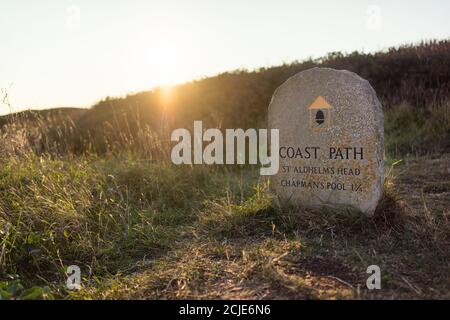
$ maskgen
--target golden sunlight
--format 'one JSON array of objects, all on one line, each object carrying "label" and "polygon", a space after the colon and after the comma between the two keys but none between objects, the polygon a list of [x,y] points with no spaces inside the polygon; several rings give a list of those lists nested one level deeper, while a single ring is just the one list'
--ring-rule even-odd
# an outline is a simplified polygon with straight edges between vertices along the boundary
[{"label": "golden sunlight", "polygon": [[160,88],[160,97],[162,104],[166,107],[170,107],[171,103],[173,100],[173,91],[171,86],[164,86]]},{"label": "golden sunlight", "polygon": [[167,29],[162,30],[156,30],[150,33],[141,34],[138,41],[135,42],[137,46],[135,49],[135,62],[142,66],[142,83],[151,83],[158,86],[166,86],[176,84],[190,79],[191,75],[186,71],[192,56],[192,45],[189,41],[188,37],[173,30]]}]

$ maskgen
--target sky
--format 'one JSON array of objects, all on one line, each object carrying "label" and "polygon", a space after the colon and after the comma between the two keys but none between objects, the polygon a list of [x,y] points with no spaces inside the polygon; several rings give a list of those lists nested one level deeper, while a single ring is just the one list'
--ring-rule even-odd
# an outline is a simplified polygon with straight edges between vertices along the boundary
[{"label": "sky", "polygon": [[120,0],[42,0],[38,1],[20,0],[0,0],[0,93],[8,93],[10,108],[0,101],[0,114],[32,108],[69,107],[88,107],[107,96],[121,96],[159,86],[166,86],[242,68],[251,69],[322,56],[332,51],[350,52],[355,51],[372,52],[403,44],[412,43],[427,39],[446,39],[450,37],[450,0],[408,1],[404,0],[388,1],[344,0],[338,1],[266,0]]}]

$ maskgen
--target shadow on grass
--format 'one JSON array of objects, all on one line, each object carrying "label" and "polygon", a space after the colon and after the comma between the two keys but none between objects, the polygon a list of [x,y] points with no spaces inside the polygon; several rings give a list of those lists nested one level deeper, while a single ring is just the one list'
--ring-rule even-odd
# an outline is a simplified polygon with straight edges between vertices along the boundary
[{"label": "shadow on grass", "polygon": [[[268,298],[324,298],[323,291],[327,292],[326,297],[335,297],[344,292],[348,295],[355,295],[356,289],[365,284],[367,263],[371,261],[381,261],[393,253],[389,244],[402,238],[402,232],[405,226],[406,214],[403,205],[394,195],[387,193],[383,197],[375,213],[371,218],[351,210],[313,210],[302,208],[276,206],[266,198],[252,198],[238,206],[225,202],[209,204],[208,213],[200,217],[198,229],[203,237],[219,243],[228,243],[238,252],[250,252],[245,259],[238,256],[232,258],[248,268],[243,284],[252,288],[263,283],[270,292]],[[280,250],[277,246],[283,247],[288,244],[280,259],[275,259],[265,256],[266,252],[276,252]],[[252,263],[241,261],[250,259]]]}]

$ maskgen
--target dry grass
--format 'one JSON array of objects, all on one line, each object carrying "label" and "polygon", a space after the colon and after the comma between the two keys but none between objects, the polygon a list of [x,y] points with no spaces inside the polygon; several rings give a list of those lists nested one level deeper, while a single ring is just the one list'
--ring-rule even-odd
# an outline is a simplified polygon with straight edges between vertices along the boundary
[{"label": "dry grass", "polygon": [[[101,156],[91,153],[76,156],[71,147],[40,136],[49,130],[62,138],[70,126],[48,127],[48,121],[38,126],[27,123],[9,127],[9,131],[4,131],[4,146],[0,162],[0,295],[7,298],[70,298],[127,299],[186,298],[201,299],[216,298],[295,299],[450,298],[449,244],[450,238],[448,184],[450,180],[449,156],[414,158],[387,168],[386,193],[374,217],[369,218],[347,212],[315,211],[276,206],[267,190],[267,181],[259,177],[256,168],[239,168],[196,166],[177,167],[163,161],[153,162],[155,151],[162,158],[167,155],[167,146],[161,144],[148,150],[144,142],[151,138],[149,131],[141,130],[142,135],[128,139],[129,148],[112,148]],[[83,275],[83,288],[78,292],[67,292],[65,285],[65,268],[72,264],[80,265]],[[366,268],[373,264],[379,265],[382,272],[382,290],[370,291],[366,289]],[[41,153],[35,146],[47,142],[46,150],[54,150]]]},{"label": "dry grass", "polygon": [[[77,293],[71,294],[71,298],[91,298],[112,299],[116,298],[151,299],[167,298],[172,299],[208,299],[212,298],[233,299],[298,299],[449,298],[449,262],[450,226],[448,222],[449,206],[433,208],[423,206],[411,211],[407,198],[400,198],[399,192],[395,190],[391,175],[386,188],[388,192],[373,218],[348,215],[344,213],[299,210],[272,207],[265,185],[255,179],[249,187],[244,186],[232,191],[230,183],[211,200],[206,200],[186,225],[180,229],[179,240],[173,243],[170,251],[157,258],[140,260],[132,273],[108,277],[109,285],[90,285]],[[365,288],[366,268],[372,264],[380,265],[382,272],[382,290],[370,291]],[[234,178],[234,184],[240,184],[242,177],[234,172],[225,172],[226,178]],[[409,166],[408,163],[392,172],[400,172]],[[244,181],[252,181],[247,175]]]}]

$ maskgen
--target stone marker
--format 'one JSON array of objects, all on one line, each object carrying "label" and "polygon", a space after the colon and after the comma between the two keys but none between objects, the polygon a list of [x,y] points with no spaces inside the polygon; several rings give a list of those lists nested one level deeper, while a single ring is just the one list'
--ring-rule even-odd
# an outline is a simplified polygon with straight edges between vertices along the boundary
[{"label": "stone marker", "polygon": [[383,193],[383,172],[384,142],[383,111],[375,92],[368,82],[354,73],[326,68],[314,68],[299,73],[290,78],[275,91],[269,107],[269,129],[280,129],[280,146],[278,151],[280,156],[280,168],[277,174],[271,177],[270,188],[282,201],[305,207],[353,208],[372,216]]}]

